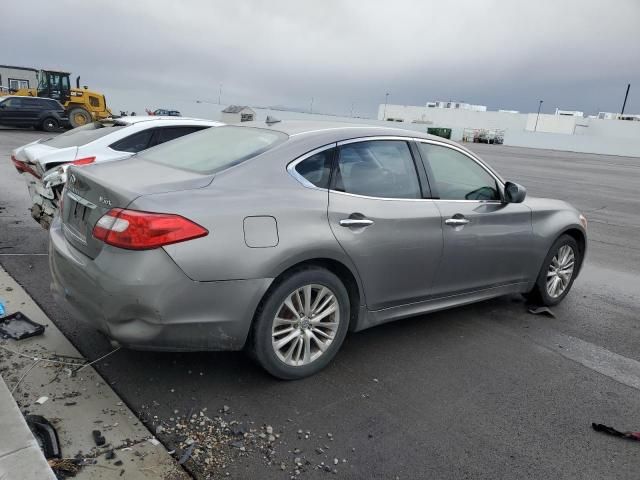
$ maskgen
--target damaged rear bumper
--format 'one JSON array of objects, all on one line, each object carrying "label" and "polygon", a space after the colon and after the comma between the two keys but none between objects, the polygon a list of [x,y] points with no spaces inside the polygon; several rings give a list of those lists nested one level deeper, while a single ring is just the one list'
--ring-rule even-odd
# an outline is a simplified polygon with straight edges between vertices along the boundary
[{"label": "damaged rear bumper", "polygon": [[55,299],[78,320],[89,323],[123,346],[136,349],[179,351],[220,350],[239,350],[244,346],[257,305],[273,279],[258,279],[206,282],[190,280],[162,249],[143,251],[129,251],[106,246],[94,260],[78,251],[67,242],[62,231],[60,220],[57,216],[50,230],[49,260],[52,279],[51,289]]},{"label": "damaged rear bumper", "polygon": [[[49,229],[54,217],[58,210],[58,197],[52,186],[45,186],[42,181],[31,176],[24,174],[32,204],[30,211],[33,218],[45,229]],[[62,189],[62,185],[58,188]]]}]

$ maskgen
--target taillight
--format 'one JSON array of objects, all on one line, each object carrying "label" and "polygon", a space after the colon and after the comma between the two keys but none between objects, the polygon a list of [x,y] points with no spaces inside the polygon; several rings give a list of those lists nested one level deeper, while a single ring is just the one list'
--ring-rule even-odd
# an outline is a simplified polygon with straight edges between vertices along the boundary
[{"label": "taillight", "polygon": [[40,180],[41,177],[30,165],[23,161],[19,160],[13,155],[11,155],[11,160],[18,172],[23,173],[27,173],[31,174]]},{"label": "taillight", "polygon": [[80,159],[70,162],[71,166],[72,165],[80,166],[90,164],[94,162],[95,162],[96,157],[94,156],[92,157],[88,157]]},{"label": "taillight", "polygon": [[114,208],[109,211],[98,220],[93,230],[94,237],[110,245],[125,249],[138,250],[154,249],[162,246],[202,237],[208,235],[208,230],[193,222],[179,215],[147,212]]}]

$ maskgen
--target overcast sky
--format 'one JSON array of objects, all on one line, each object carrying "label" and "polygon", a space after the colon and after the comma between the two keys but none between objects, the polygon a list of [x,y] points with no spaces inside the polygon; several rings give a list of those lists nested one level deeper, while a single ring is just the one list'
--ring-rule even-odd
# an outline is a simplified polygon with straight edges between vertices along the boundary
[{"label": "overcast sky", "polygon": [[165,107],[201,100],[217,102],[220,82],[224,104],[279,105],[307,108],[314,97],[314,110],[348,115],[353,103],[356,114],[374,116],[388,91],[390,104],[424,105],[428,100],[455,100],[488,105],[490,109],[514,109],[526,112],[536,111],[539,99],[544,100],[543,110],[551,114],[557,107],[589,113],[620,110],[627,82],[632,84],[627,113],[640,113],[640,0],[485,0],[343,0],[226,0],[185,0],[33,1],[12,5],[11,14],[5,16],[0,34],[3,46],[1,64],[65,69],[82,76],[82,83],[108,94],[113,110]]}]

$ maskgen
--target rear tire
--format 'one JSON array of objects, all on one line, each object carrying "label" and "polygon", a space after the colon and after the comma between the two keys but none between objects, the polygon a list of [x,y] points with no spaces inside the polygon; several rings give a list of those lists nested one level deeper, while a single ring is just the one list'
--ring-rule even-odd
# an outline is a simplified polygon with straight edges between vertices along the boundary
[{"label": "rear tire", "polygon": [[90,123],[92,120],[92,116],[88,111],[81,107],[74,107],[69,112],[69,121],[72,127],[75,128]]},{"label": "rear tire", "polygon": [[45,118],[41,125],[42,130],[46,131],[47,132],[54,132],[58,130],[59,128],[59,124],[57,120],[55,118],[51,117],[46,117],[48,118]]},{"label": "rear tire", "polygon": [[347,332],[350,316],[349,295],[344,285],[336,275],[322,268],[312,267],[292,272],[271,289],[257,310],[252,333],[252,354],[259,364],[272,375],[280,379],[291,380],[303,378],[314,374],[326,367],[336,354],[343,342]]},{"label": "rear tire", "polygon": [[571,236],[564,234],[557,239],[550,249],[544,261],[533,289],[526,296],[530,302],[546,306],[554,306],[560,303],[570,291],[581,264],[581,254],[576,240]]}]

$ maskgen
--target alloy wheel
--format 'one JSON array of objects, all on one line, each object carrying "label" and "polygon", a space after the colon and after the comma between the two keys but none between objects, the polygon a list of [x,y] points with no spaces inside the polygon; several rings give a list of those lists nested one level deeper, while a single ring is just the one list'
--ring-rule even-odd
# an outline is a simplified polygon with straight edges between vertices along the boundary
[{"label": "alloy wheel", "polygon": [[575,263],[575,254],[573,248],[569,245],[562,245],[552,259],[547,272],[546,285],[548,295],[553,298],[557,298],[563,294],[569,285],[573,275]]},{"label": "alloy wheel", "polygon": [[329,348],[337,333],[340,321],[340,311],[338,299],[333,291],[325,286],[317,284],[310,284],[296,289],[287,296],[278,309],[272,324],[272,346],[277,356],[283,363],[293,366],[303,366],[311,363],[321,356]]}]

